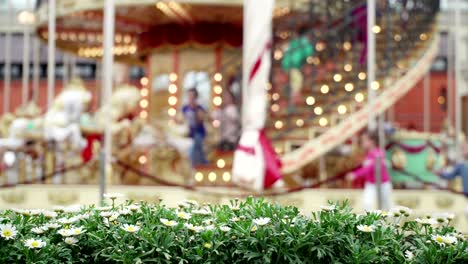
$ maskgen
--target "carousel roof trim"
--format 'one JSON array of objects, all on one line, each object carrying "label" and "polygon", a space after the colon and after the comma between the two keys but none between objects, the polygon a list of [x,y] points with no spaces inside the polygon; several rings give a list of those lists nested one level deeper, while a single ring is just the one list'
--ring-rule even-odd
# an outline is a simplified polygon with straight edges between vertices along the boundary
[{"label": "carousel roof trim", "polygon": [[[88,0],[65,0],[63,1],[58,1],[56,8],[56,17],[58,18],[78,12],[93,10],[103,9],[104,5],[104,1]],[[163,2],[168,3],[172,2],[185,4],[215,5],[238,6],[243,4],[243,0],[181,0],[165,1],[143,0],[115,0],[115,6],[122,6],[155,5],[159,2]],[[294,1],[288,0],[276,0],[275,7],[280,8],[285,7],[302,8],[306,0],[298,0]],[[38,21],[37,26],[39,26],[47,23],[48,6],[45,3],[37,12]]]}]

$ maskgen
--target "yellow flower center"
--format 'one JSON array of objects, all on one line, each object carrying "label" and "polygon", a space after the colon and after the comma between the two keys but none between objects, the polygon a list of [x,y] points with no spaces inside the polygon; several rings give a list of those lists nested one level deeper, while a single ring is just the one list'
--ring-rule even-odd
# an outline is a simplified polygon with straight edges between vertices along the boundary
[{"label": "yellow flower center", "polygon": [[444,242],[443,238],[438,236],[437,238],[436,236],[436,241],[442,243]]},{"label": "yellow flower center", "polygon": [[39,242],[37,241],[33,241],[31,244],[32,247],[38,247],[39,246]]},{"label": "yellow flower center", "polygon": [[9,230],[4,230],[3,233],[4,236],[9,237],[12,235],[11,231]]},{"label": "yellow flower center", "polygon": [[204,246],[205,248],[209,249],[213,246],[209,243],[205,243]]},{"label": "yellow flower center", "polygon": [[134,227],[130,226],[129,228],[128,226],[128,231],[133,232],[135,230]]}]

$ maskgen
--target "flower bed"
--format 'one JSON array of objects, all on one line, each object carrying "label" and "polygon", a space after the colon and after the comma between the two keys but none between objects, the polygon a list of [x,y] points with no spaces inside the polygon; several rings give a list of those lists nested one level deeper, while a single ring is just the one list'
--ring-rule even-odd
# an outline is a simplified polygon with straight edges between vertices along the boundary
[{"label": "flower bed", "polygon": [[465,237],[448,225],[453,216],[448,214],[428,217],[424,219],[408,220],[412,210],[405,207],[397,207],[388,212],[373,211],[362,215],[353,213],[347,205],[331,204],[308,216],[302,215],[296,207],[285,207],[250,198],[243,202],[234,199],[229,205],[209,205],[199,206],[195,201],[185,201],[176,209],[168,208],[163,205],[125,203],[113,206],[115,196],[111,195],[112,205],[104,207],[58,208],[54,211],[13,209],[0,212],[0,261],[4,263],[290,263],[468,263],[468,243]]}]

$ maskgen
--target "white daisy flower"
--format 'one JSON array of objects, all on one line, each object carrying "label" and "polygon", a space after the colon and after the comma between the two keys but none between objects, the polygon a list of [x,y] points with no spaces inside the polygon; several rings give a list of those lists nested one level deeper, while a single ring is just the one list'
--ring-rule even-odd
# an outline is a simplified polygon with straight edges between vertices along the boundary
[{"label": "white daisy flower", "polygon": [[11,210],[16,213],[21,214],[25,211],[24,209],[16,208],[12,208]]},{"label": "white daisy flower", "polygon": [[60,227],[61,227],[61,225],[57,223],[48,223],[43,226],[46,227],[49,229],[56,229]]},{"label": "white daisy flower", "polygon": [[77,244],[79,240],[77,238],[73,237],[66,237],[65,239],[64,237],[64,242],[69,245],[73,245]]},{"label": "white daisy flower", "polygon": [[36,234],[42,234],[47,230],[42,229],[44,228],[39,227],[35,227],[31,229],[31,233],[32,232]]},{"label": "white daisy flower", "polygon": [[202,226],[195,226],[192,224],[187,224],[187,222],[184,226],[191,231],[198,233],[202,232],[204,229],[204,227]]},{"label": "white daisy flower", "polygon": [[70,229],[70,233],[74,236],[80,235],[86,232],[87,231],[82,228],[84,227],[75,227]]},{"label": "white daisy flower", "polygon": [[381,215],[382,214],[382,210],[369,210],[365,212],[368,214],[372,214]]},{"label": "white daisy flower", "polygon": [[162,218],[160,220],[162,224],[167,225],[165,226],[173,227],[179,224],[177,222],[173,220],[170,220]]},{"label": "white daisy flower", "polygon": [[390,214],[394,216],[395,217],[403,216],[408,217],[410,214],[411,216],[412,210],[410,208],[403,206],[396,206],[390,210]]},{"label": "white daisy flower", "polygon": [[440,235],[432,235],[432,240],[434,241],[441,246],[445,246],[445,240],[444,236]]},{"label": "white daisy flower", "polygon": [[105,195],[104,193],[104,198],[107,198],[112,200],[123,197],[124,195],[120,193],[106,193]]},{"label": "white daisy flower", "polygon": [[109,217],[109,221],[113,222],[113,221],[117,220],[117,219],[120,215],[119,213],[116,212],[112,213],[113,214]]},{"label": "white daisy flower", "polygon": [[112,216],[113,214],[113,212],[105,211],[104,211],[100,213],[100,216],[103,217],[108,218]]},{"label": "white daisy flower", "polygon": [[250,231],[253,232],[257,231],[258,230],[258,226],[257,225],[253,225]]},{"label": "white daisy flower", "polygon": [[85,214],[80,214],[76,216],[77,218],[81,220],[82,219],[89,219],[90,215],[89,213],[83,213]]},{"label": "white daisy flower", "polygon": [[119,213],[122,215],[129,215],[133,212],[130,210],[125,208],[120,210],[119,209]]},{"label": "white daisy flower", "polygon": [[181,218],[182,219],[187,220],[191,218],[191,214],[190,213],[182,212],[184,211],[180,211],[178,212],[177,213],[177,217]]},{"label": "white daisy flower", "polygon": [[203,223],[207,225],[211,225],[213,223],[213,219],[205,219],[207,220],[203,220]]},{"label": "white daisy flower", "polygon": [[221,225],[220,230],[224,232],[228,232],[232,229],[230,227],[226,226],[222,226]]},{"label": "white daisy flower", "polygon": [[27,239],[24,244],[27,247],[31,249],[39,249],[46,246],[46,242],[44,242],[40,239]]},{"label": "white daisy flower", "polygon": [[435,219],[431,218],[426,218],[422,219],[419,218],[415,219],[416,222],[423,225],[430,225],[432,226],[437,224],[438,223]]},{"label": "white daisy flower", "polygon": [[29,211],[30,215],[33,216],[41,215],[43,213],[43,209],[33,209]]},{"label": "white daisy flower", "polygon": [[367,233],[374,232],[375,230],[375,226],[373,225],[358,225],[357,228],[359,231]]},{"label": "white daisy flower", "polygon": [[231,220],[231,221],[236,222],[240,220],[238,217],[233,217]]},{"label": "white daisy flower", "polygon": [[259,218],[253,219],[253,222],[257,225],[261,226],[265,225],[269,223],[271,219],[267,217],[264,218],[263,217]]},{"label": "white daisy flower", "polygon": [[134,204],[130,204],[132,205],[128,205],[127,208],[128,209],[132,211],[136,211],[140,209],[141,207],[140,205]]},{"label": "white daisy flower", "polygon": [[43,214],[46,218],[52,219],[57,217],[59,215],[56,212],[52,211],[44,211]]},{"label": "white daisy flower", "polygon": [[64,212],[67,213],[77,213],[81,211],[81,205],[71,205],[73,206],[64,207]]},{"label": "white daisy flower", "polygon": [[130,233],[134,233],[139,231],[140,230],[140,226],[136,225],[131,225],[125,224],[120,228]]},{"label": "white daisy flower", "polygon": [[192,209],[192,213],[196,215],[211,215],[212,213],[212,212],[206,209],[202,208],[203,209],[193,210]]},{"label": "white daisy flower", "polygon": [[405,252],[405,256],[407,260],[412,260],[414,257],[414,255],[411,251],[407,250]]},{"label": "white daisy flower", "polygon": [[76,217],[72,217],[70,218],[61,218],[57,220],[59,222],[65,225],[68,225],[76,222],[80,219]]},{"label": "white daisy flower", "polygon": [[333,211],[337,209],[336,205],[330,205],[328,206],[320,206],[321,210],[324,211]]},{"label": "white daisy flower", "polygon": [[213,225],[209,225],[205,226],[205,229],[208,230],[214,230],[215,228],[215,226]]},{"label": "white daisy flower", "polygon": [[54,206],[52,207],[53,211],[58,212],[64,212],[65,207],[63,206]]},{"label": "white daisy flower", "polygon": [[17,230],[16,229],[13,225],[9,224],[1,224],[0,227],[0,236],[6,239],[7,240],[13,239],[15,238],[17,234]]},{"label": "white daisy flower", "polygon": [[443,236],[443,242],[447,245],[456,244],[458,241],[456,237],[454,236],[447,235]]},{"label": "white daisy flower", "polygon": [[67,237],[75,235],[73,234],[71,229],[61,229],[56,232],[62,236],[63,237]]}]

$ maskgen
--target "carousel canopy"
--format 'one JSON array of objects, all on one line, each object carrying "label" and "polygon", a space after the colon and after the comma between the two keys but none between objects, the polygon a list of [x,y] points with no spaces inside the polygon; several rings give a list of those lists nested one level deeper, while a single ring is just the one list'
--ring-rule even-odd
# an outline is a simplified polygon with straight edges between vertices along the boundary
[{"label": "carousel canopy", "polygon": [[[172,1],[126,0],[116,0],[116,25],[114,53],[117,59],[133,62],[144,62],[146,55],[152,51],[185,47],[208,48],[219,46],[237,48],[242,45],[242,23],[243,19],[242,0],[218,0]],[[98,58],[102,57],[102,41],[103,1],[81,0],[70,0],[68,1],[59,1],[57,7],[56,45],[60,48],[83,57]],[[306,1],[294,1],[278,0],[274,16],[279,17],[286,15],[293,9],[302,8]],[[44,41],[48,39],[47,16],[47,6],[43,6],[38,12],[38,21],[37,32]]]}]

